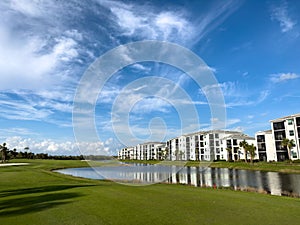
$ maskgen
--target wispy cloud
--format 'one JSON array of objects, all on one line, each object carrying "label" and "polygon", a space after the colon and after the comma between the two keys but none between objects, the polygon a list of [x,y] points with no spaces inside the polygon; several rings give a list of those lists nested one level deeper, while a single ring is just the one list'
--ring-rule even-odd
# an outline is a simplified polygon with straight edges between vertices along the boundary
[{"label": "wispy cloud", "polygon": [[113,139],[108,139],[102,142],[101,141],[95,142],[81,142],[77,143],[73,141],[56,141],[51,139],[35,140],[31,138],[26,138],[19,136],[12,136],[2,140],[2,142],[6,142],[9,148],[11,149],[15,148],[19,151],[24,151],[24,147],[29,147],[29,151],[36,153],[47,153],[53,155],[78,155],[82,154],[87,155],[91,154],[96,155],[112,155],[115,149],[112,149],[113,144]]},{"label": "wispy cloud", "polygon": [[99,1],[99,3],[109,9],[113,15],[115,20],[119,27],[122,35],[129,37],[135,37],[141,39],[149,39],[173,41],[184,43],[192,38],[195,32],[195,26],[186,19],[183,11],[165,11],[157,12],[158,10],[148,5],[134,5],[117,1]]},{"label": "wispy cloud", "polygon": [[132,109],[132,112],[135,113],[143,113],[143,114],[147,113],[151,113],[155,111],[160,112],[166,113],[169,112],[169,109],[171,105],[167,102],[161,99],[152,97],[148,97],[150,98],[146,98],[140,101],[136,104],[134,106]]},{"label": "wispy cloud", "polygon": [[12,127],[14,128],[10,128],[0,129],[0,135],[2,136],[6,136],[7,134],[15,136],[16,135],[23,136],[27,136],[38,135],[38,134],[29,129],[20,127]]},{"label": "wispy cloud", "polygon": [[273,5],[271,8],[271,19],[279,22],[279,24],[281,28],[281,32],[285,33],[286,32],[291,31],[297,23],[297,21],[291,18],[293,17],[289,14],[288,5],[286,1],[285,0],[282,4],[277,6]]},{"label": "wispy cloud", "polygon": [[300,76],[298,74],[294,73],[280,73],[276,74],[273,74],[269,76],[271,82],[276,83],[284,82],[289,80],[293,80],[299,78]]},{"label": "wispy cloud", "polygon": [[241,106],[257,105],[266,100],[266,98],[270,95],[270,91],[268,90],[264,90],[258,91],[258,95],[248,91],[248,87],[244,84],[240,84],[239,82],[233,82],[229,81],[227,82],[221,83],[213,85],[203,87],[203,88],[199,90],[200,94],[204,96],[206,94],[213,95],[217,96],[216,95],[220,93],[218,92],[220,87],[222,91],[222,93],[225,99],[226,107],[229,108]]}]

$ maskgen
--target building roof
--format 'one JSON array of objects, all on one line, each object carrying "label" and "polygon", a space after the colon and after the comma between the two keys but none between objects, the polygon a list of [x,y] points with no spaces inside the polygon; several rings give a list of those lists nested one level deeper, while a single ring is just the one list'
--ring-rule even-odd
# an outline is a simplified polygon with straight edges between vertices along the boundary
[{"label": "building roof", "polygon": [[300,117],[300,113],[296,113],[298,114],[295,114],[287,116],[281,118],[273,119],[275,120],[270,120],[270,122],[281,122],[285,120],[290,119],[297,117]]},{"label": "building roof", "polygon": [[202,130],[204,131],[199,131],[191,133],[183,134],[179,136],[169,139],[168,141],[176,139],[182,137],[186,137],[196,135],[203,134],[201,135],[211,134],[218,133],[233,134],[240,135],[244,133],[238,131],[222,130],[210,130],[206,131]]},{"label": "building roof", "polygon": [[165,144],[165,142],[147,142],[143,143],[139,144],[139,145],[143,145],[156,144]]},{"label": "building roof", "polygon": [[181,136],[190,136],[200,134],[211,134],[218,133],[233,134],[242,134],[242,133],[237,131],[221,130],[210,130],[206,131],[200,131],[196,132],[183,135]]},{"label": "building roof", "polygon": [[272,130],[267,130],[263,131],[259,131],[255,133],[257,134],[259,133],[272,134]]}]

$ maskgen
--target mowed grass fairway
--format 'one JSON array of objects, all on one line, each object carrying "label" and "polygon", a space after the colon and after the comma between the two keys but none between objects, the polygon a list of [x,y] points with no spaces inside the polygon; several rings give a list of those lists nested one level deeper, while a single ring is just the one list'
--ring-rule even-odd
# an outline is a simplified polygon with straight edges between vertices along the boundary
[{"label": "mowed grass fairway", "polygon": [[24,166],[0,167],[0,225],[61,224],[79,225],[88,224],[173,224],[277,224],[299,224],[300,218],[300,199],[244,192],[237,192],[230,190],[219,190],[193,187],[181,185],[175,185],[159,184],[147,186],[136,187],[117,184],[113,182],[82,179],[51,172],[51,169],[69,167],[78,167],[87,166],[86,162],[76,161],[30,160],[11,161],[14,162],[30,162],[30,165]]}]

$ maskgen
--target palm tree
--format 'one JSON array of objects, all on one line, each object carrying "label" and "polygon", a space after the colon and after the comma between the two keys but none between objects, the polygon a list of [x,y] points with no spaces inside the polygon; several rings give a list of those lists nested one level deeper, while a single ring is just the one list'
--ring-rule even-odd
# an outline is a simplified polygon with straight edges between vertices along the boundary
[{"label": "palm tree", "polygon": [[167,159],[167,158],[169,154],[169,149],[167,146],[163,152],[163,159]]},{"label": "palm tree", "polygon": [[201,161],[200,160],[200,151],[201,150],[197,149],[195,151],[195,160]]},{"label": "palm tree", "polygon": [[6,159],[7,152],[8,148],[6,147],[6,143],[2,143],[4,144],[0,145],[0,149],[2,153],[2,163],[5,163]]},{"label": "palm tree", "polygon": [[247,141],[245,141],[245,138],[243,141],[239,143],[239,145],[244,151],[245,157],[245,161],[247,164],[247,150],[246,149],[248,145]]},{"label": "palm tree", "polygon": [[179,157],[179,150],[180,149],[176,148],[175,153],[174,153],[177,161],[178,159],[179,161],[178,155]]},{"label": "palm tree", "polygon": [[180,160],[183,160],[184,152],[183,151],[179,151],[179,154]]},{"label": "palm tree", "polygon": [[247,154],[249,152],[251,158],[251,162],[253,165],[253,160],[256,154],[256,146],[255,148],[254,144],[250,144],[252,145],[248,145],[247,144],[246,149]]},{"label": "palm tree", "polygon": [[227,155],[228,161],[232,161],[232,148],[228,148],[230,147],[226,148],[227,152]]},{"label": "palm tree", "polygon": [[282,141],[281,145],[284,147],[287,147],[288,152],[288,156],[290,160],[292,160],[291,155],[291,150],[295,145],[294,140],[290,139],[292,140],[286,138],[285,137]]}]

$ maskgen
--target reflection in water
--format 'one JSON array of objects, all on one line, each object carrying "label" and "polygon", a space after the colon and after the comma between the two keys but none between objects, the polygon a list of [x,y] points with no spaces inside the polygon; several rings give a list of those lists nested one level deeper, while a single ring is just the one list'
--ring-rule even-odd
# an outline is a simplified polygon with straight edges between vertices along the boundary
[{"label": "reflection in water", "polygon": [[254,189],[264,191],[272,194],[273,195],[287,195],[291,194],[299,196],[300,194],[300,174],[287,174],[272,172],[267,172],[221,168],[186,167],[182,168],[175,166],[149,165],[142,164],[129,164],[131,165],[124,166],[85,168],[77,168],[57,170],[57,172],[70,175],[94,179],[106,179],[120,181],[149,184],[154,183],[163,182],[175,184],[186,184],[201,187],[226,187],[236,189]]}]

